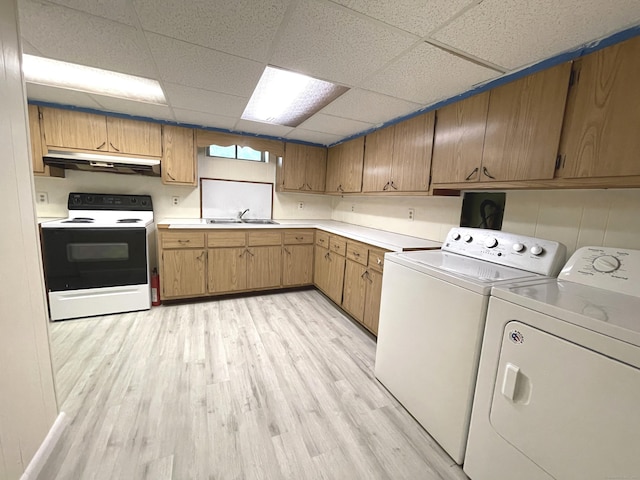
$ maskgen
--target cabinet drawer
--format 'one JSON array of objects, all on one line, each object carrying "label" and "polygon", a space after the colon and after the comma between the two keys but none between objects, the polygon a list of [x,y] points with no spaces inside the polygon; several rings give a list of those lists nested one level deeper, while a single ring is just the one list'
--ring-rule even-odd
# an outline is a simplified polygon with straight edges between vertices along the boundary
[{"label": "cabinet drawer", "polygon": [[354,242],[348,241],[346,248],[346,256],[350,259],[359,263],[366,266],[368,259],[368,249],[366,245]]},{"label": "cabinet drawer", "polygon": [[384,263],[384,255],[387,251],[380,249],[369,248],[369,253],[368,266],[372,269],[381,272],[383,271]]},{"label": "cabinet drawer", "polygon": [[297,230],[293,231],[284,231],[284,244],[309,244],[313,243],[314,239],[314,230]]},{"label": "cabinet drawer", "polygon": [[246,231],[230,230],[228,231],[222,231],[209,233],[207,237],[207,243],[208,247],[240,247],[246,245]]},{"label": "cabinet drawer", "polygon": [[345,256],[346,252],[346,243],[347,243],[345,239],[341,237],[331,235],[329,245],[330,250],[340,255]]},{"label": "cabinet drawer", "polygon": [[203,248],[205,244],[205,235],[203,232],[183,231],[171,231],[162,233],[161,242],[162,248]]},{"label": "cabinet drawer", "polygon": [[282,233],[279,231],[249,231],[248,234],[248,245],[251,246],[274,245],[282,245]]},{"label": "cabinet drawer", "polygon": [[325,248],[329,248],[329,234],[325,232],[317,230],[315,236],[316,240],[315,242],[316,244]]}]

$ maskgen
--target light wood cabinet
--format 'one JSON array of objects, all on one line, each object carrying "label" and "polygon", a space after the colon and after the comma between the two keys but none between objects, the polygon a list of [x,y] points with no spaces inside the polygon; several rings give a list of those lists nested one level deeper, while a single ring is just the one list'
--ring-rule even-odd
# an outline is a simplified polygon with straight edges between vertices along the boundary
[{"label": "light wood cabinet", "polygon": [[197,186],[197,154],[195,144],[195,135],[194,130],[186,128],[167,125],[163,125],[162,129],[163,155],[161,164],[162,180],[163,184],[172,184]]},{"label": "light wood cabinet", "polygon": [[182,248],[184,249],[175,249],[163,250],[161,257],[162,295],[163,299],[181,298],[204,295],[206,290],[205,278],[206,251],[201,249]]},{"label": "light wood cabinet", "polygon": [[277,173],[276,186],[277,191],[290,192],[313,193],[324,193],[325,189],[326,168],[327,158],[327,149],[323,147],[319,147],[290,143],[285,143],[285,155],[278,162],[276,173]]},{"label": "light wood cabinet", "polygon": [[345,267],[345,274],[343,294],[342,307],[357,320],[362,323],[364,318],[365,302],[367,283],[364,277],[367,273],[367,267],[358,263],[347,259]]},{"label": "light wood cabinet", "polygon": [[314,284],[321,290],[333,301],[339,305],[341,304],[345,269],[345,257],[329,250],[316,244],[315,251],[314,274]]},{"label": "light wood cabinet", "polygon": [[160,124],[121,118],[111,117],[106,117],[107,127],[108,151],[115,153],[123,153],[143,156],[162,157],[162,133]]},{"label": "light wood cabinet", "polygon": [[307,285],[313,283],[314,246],[311,244],[306,245],[285,245],[283,248],[283,277],[282,282],[283,286],[288,286]]},{"label": "light wood cabinet", "polygon": [[363,322],[364,326],[377,336],[378,329],[382,287],[382,273],[370,268],[366,270],[365,281],[367,282],[366,289]]},{"label": "light wood cabinet", "polygon": [[43,134],[41,127],[41,120],[39,108],[35,105],[28,105],[28,115],[32,162],[32,168],[34,175],[41,176],[64,177],[64,170],[56,167],[52,168],[44,164],[43,157],[47,152]]},{"label": "light wood cabinet", "polygon": [[343,193],[354,193],[361,192],[364,154],[364,137],[360,137],[329,148],[328,152],[327,161],[326,193],[340,194]]},{"label": "light wood cabinet", "polygon": [[557,176],[561,178],[640,176],[640,162],[637,157],[640,150],[640,137],[638,130],[640,119],[640,37],[636,37],[596,52],[574,61],[573,82],[570,88],[560,146]]},{"label": "light wood cabinet", "polygon": [[258,247],[250,247],[246,250],[247,262],[247,286],[248,290],[270,288],[275,288],[281,286],[282,252],[282,246],[260,246]]},{"label": "light wood cabinet", "polygon": [[426,192],[429,188],[429,179],[435,119],[435,112],[432,111],[375,132],[365,137],[366,145],[364,159],[362,192]]},{"label": "light wood cabinet", "polygon": [[247,257],[246,248],[210,248],[208,251],[208,292],[214,294],[224,293],[247,290]]}]

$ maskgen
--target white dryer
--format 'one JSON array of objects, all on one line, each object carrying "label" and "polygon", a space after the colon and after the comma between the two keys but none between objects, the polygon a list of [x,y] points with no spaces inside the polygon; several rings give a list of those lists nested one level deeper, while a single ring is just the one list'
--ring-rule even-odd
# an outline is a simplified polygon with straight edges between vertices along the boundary
[{"label": "white dryer", "polygon": [[471,480],[595,480],[640,478],[640,251],[598,247],[586,247],[576,251],[556,280],[526,285],[494,288],[489,305],[464,468]]},{"label": "white dryer", "polygon": [[458,464],[462,464],[466,443],[485,319],[491,287],[507,283],[540,280],[546,275],[557,275],[565,261],[566,248],[557,242],[490,230],[463,228],[453,228],[440,250],[393,253],[386,254],[375,365],[375,375],[398,400]]}]

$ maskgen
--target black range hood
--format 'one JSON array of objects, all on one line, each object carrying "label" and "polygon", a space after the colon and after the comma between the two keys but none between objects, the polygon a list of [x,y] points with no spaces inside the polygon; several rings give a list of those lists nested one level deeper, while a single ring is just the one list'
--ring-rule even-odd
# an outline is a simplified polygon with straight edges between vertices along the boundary
[{"label": "black range hood", "polygon": [[54,167],[87,171],[156,176],[160,176],[160,160],[156,158],[130,157],[93,153],[75,152],[55,150],[50,150],[43,158],[45,164]]}]

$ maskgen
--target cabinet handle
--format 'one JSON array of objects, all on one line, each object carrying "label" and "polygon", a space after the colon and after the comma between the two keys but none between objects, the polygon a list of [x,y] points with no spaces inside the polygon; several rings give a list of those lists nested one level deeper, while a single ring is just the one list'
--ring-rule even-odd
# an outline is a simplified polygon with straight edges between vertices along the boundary
[{"label": "cabinet handle", "polygon": [[254,254],[248,249],[245,249],[245,251],[251,255],[253,258]]},{"label": "cabinet handle", "polygon": [[285,246],[284,251],[284,252],[288,254],[289,255],[291,255],[291,253]]},{"label": "cabinet handle", "polygon": [[337,191],[344,192],[344,190],[342,186],[342,184],[340,184],[339,186],[338,184]]},{"label": "cabinet handle", "polygon": [[296,236],[295,239],[298,241],[303,241],[304,237],[300,237]]},{"label": "cabinet handle", "polygon": [[167,173],[167,175],[170,179],[175,181],[176,180],[171,174],[168,170]]},{"label": "cabinet handle", "polygon": [[483,167],[483,174],[491,179],[495,179],[495,177],[491,175],[488,171],[486,167]]},{"label": "cabinet handle", "polygon": [[471,179],[478,171],[478,167],[476,167],[465,179],[465,181],[467,181]]},{"label": "cabinet handle", "polygon": [[203,258],[206,253],[206,251],[203,251],[202,254],[197,257],[199,261],[203,260]]},{"label": "cabinet handle", "polygon": [[382,261],[379,257],[376,261],[377,263],[377,265],[382,265]]},{"label": "cabinet handle", "polygon": [[387,190],[389,186],[389,182],[387,182],[384,186],[382,190],[385,191]]},{"label": "cabinet handle", "polygon": [[364,280],[365,276],[368,276],[368,272],[366,269],[361,276],[361,278],[363,278]]},{"label": "cabinet handle", "polygon": [[325,259],[329,259],[330,261],[330,252],[327,252],[324,257]]},{"label": "cabinet handle", "polygon": [[178,242],[182,245],[184,245],[191,242],[190,241],[189,239],[183,240],[185,239],[178,239]]},{"label": "cabinet handle", "polygon": [[318,239],[318,243],[320,244],[324,244],[325,242],[325,240],[323,239]]},{"label": "cabinet handle", "polygon": [[391,181],[391,187],[395,190],[397,190],[397,188],[394,183],[395,182]]},{"label": "cabinet handle", "polygon": [[300,190],[304,190],[305,185],[304,183],[297,189]]},{"label": "cabinet handle", "polygon": [[110,145],[115,151],[120,152],[120,150],[116,147],[114,146],[112,142],[109,142]]},{"label": "cabinet handle", "polygon": [[309,184],[305,183],[306,187],[310,190],[312,190],[311,186]]},{"label": "cabinet handle", "polygon": [[103,148],[106,144],[106,142],[104,142],[97,147],[95,148],[98,150]]},{"label": "cabinet handle", "polygon": [[357,257],[360,257],[360,254],[357,252],[353,252],[353,255]]}]

